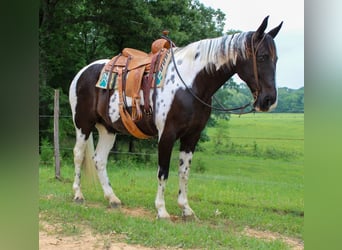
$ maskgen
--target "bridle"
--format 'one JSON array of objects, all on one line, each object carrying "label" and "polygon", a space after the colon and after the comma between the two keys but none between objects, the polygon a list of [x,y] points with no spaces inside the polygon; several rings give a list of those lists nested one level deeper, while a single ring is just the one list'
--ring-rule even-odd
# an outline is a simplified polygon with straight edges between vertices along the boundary
[{"label": "bridle", "polygon": [[262,38],[257,45],[255,49],[254,48],[254,39],[256,34],[255,32],[252,36],[251,41],[251,46],[253,65],[253,71],[256,85],[256,89],[253,94],[253,97],[256,102],[258,96],[261,89],[260,87],[258,74],[257,67],[257,52],[261,44],[265,38],[266,34],[264,34]]},{"label": "bridle", "polygon": [[[173,49],[173,46],[170,47],[171,55],[175,70],[178,76],[185,87],[195,99],[205,106],[214,110],[222,112],[226,112],[231,114],[235,114],[239,115],[248,113],[255,112],[255,107],[254,109],[253,104],[256,101],[260,88],[258,77],[257,66],[256,54],[262,41],[264,40],[265,36],[265,34],[259,43],[257,45],[255,50],[254,47],[254,33],[252,37],[251,45],[252,49],[253,63],[253,70],[256,83],[256,90],[253,94],[254,102],[250,102],[242,106],[233,108],[227,108],[222,105],[217,99],[214,94],[213,98],[215,101],[221,107],[216,107],[209,104],[204,101],[193,92],[191,88],[190,89],[181,76],[181,75],[178,70],[177,65],[175,61]],[[173,42],[168,36],[162,35],[162,38],[168,40],[170,44],[174,44]],[[250,106],[251,106],[251,110],[247,111],[243,111]],[[236,111],[239,110],[239,112],[234,112],[232,111]]]}]

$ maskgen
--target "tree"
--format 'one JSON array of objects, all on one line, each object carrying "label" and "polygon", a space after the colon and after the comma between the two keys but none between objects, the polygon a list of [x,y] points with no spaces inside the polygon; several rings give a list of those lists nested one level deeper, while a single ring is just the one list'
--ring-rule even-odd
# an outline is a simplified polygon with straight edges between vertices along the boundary
[{"label": "tree", "polygon": [[[253,101],[252,95],[249,89],[245,83],[237,83],[231,78],[226,84],[221,87],[215,95],[216,97],[222,105],[228,108],[239,107]],[[286,113],[300,113],[304,112],[304,87],[297,89],[291,89],[287,87],[278,88],[278,104],[276,108],[273,112]],[[230,118],[224,113],[213,110],[213,114],[217,117],[224,118]]]},{"label": "tree", "polygon": [[275,112],[280,112],[280,113],[284,112],[289,113],[300,113],[304,112],[304,87],[297,89],[292,89],[285,87],[283,87],[278,89],[278,104],[276,109]]}]

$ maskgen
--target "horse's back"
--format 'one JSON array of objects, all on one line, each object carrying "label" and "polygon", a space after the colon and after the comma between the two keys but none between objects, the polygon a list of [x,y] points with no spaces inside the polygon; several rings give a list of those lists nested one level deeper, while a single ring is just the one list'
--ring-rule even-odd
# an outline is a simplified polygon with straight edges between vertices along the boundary
[{"label": "horse's back", "polygon": [[86,66],[80,70],[74,78],[70,86],[69,93],[69,99],[72,111],[74,121],[77,128],[82,128],[86,134],[89,130],[93,129],[91,127],[95,125],[96,121],[96,89],[95,85],[100,75],[102,69],[106,62],[108,62],[108,59],[102,59],[94,62]]},{"label": "horse's back", "polygon": [[82,68],[77,74],[74,78],[70,86],[69,95],[70,97],[74,97],[77,96],[83,92],[86,92],[95,89],[95,84],[105,63],[109,61],[108,59],[101,59],[103,60],[98,60]]}]

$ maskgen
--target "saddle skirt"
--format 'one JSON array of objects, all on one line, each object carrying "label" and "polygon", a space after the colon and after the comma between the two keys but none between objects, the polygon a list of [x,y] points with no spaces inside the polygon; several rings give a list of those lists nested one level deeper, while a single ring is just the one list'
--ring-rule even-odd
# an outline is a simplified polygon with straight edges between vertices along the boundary
[{"label": "saddle skirt", "polygon": [[[144,113],[151,116],[153,111],[150,105],[150,89],[156,87],[162,87],[164,82],[167,67],[171,59],[171,55],[169,50],[170,44],[168,40],[162,38],[153,42],[151,48],[151,52],[148,54],[142,51],[131,48],[126,48],[122,50],[122,53],[113,57],[103,68],[96,84],[97,88],[105,89],[109,93],[112,89],[117,89],[119,93],[119,105],[120,115],[127,130],[133,135],[138,138],[149,138],[149,136],[145,135],[138,128],[135,123],[136,122],[142,119],[142,113],[140,105],[140,89],[143,93],[144,103]],[[132,98],[132,110],[130,115],[125,104],[125,100],[126,96]],[[108,108],[109,98],[100,105],[106,105],[107,109],[106,116],[108,113]]]}]

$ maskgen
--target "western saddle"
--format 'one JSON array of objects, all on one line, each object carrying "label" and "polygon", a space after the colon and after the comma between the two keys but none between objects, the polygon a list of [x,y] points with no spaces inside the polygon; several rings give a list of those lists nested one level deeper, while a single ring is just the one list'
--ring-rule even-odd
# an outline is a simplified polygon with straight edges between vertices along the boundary
[{"label": "western saddle", "polygon": [[[103,68],[99,79],[95,86],[109,90],[116,88],[118,89],[119,97],[119,110],[122,121],[128,131],[134,136],[141,139],[151,138],[151,136],[145,134],[139,129],[135,123],[143,118],[141,117],[143,116],[140,105],[140,90],[143,90],[144,106],[144,111],[146,115],[151,116],[153,111],[150,105],[150,91],[151,87],[158,87],[161,83],[171,56],[168,54],[170,46],[174,47],[175,45],[165,38],[161,38],[153,41],[151,48],[151,52],[148,54],[142,51],[130,48],[126,48],[118,55],[113,57]],[[132,110],[130,115],[127,108],[126,96],[132,98]],[[167,36],[168,32],[164,30],[163,35]]]}]

